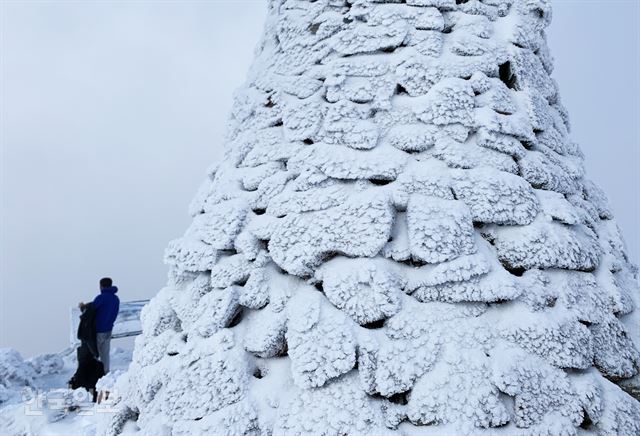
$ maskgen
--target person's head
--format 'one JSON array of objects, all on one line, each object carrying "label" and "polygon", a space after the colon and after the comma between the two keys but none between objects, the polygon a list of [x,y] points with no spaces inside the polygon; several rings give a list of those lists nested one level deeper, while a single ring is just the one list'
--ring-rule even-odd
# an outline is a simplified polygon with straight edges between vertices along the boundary
[{"label": "person's head", "polygon": [[100,283],[100,289],[108,288],[112,286],[113,283],[111,278],[109,278],[105,277],[105,278],[100,279],[99,285]]}]

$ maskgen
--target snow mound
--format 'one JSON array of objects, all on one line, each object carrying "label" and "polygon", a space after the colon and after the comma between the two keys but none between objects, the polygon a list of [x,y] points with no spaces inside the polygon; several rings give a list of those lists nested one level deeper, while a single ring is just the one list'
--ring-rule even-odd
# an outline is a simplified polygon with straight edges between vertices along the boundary
[{"label": "snow mound", "polygon": [[0,404],[4,403],[14,396],[17,391],[24,387],[32,387],[36,374],[36,370],[23,359],[19,352],[13,349],[3,348],[0,351]]},{"label": "snow mound", "polygon": [[14,399],[18,399],[23,388],[35,388],[39,378],[62,372],[64,368],[64,362],[62,357],[58,354],[46,354],[37,356],[28,360],[24,360],[20,353],[14,349],[6,348],[0,348],[0,405]]}]

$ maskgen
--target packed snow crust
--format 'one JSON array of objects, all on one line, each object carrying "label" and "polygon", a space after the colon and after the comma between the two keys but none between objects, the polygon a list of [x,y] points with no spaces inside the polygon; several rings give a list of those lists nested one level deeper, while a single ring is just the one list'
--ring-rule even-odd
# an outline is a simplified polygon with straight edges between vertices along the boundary
[{"label": "packed snow crust", "polygon": [[640,435],[639,368],[640,318],[637,270],[629,261],[604,194],[585,177],[582,153],[569,136],[569,122],[555,83],[544,31],[552,16],[548,0],[271,0],[265,31],[246,85],[235,94],[224,160],[212,169],[190,208],[194,221],[183,237],[169,244],[166,259],[171,268],[169,283],[142,312],[143,328],[115,418],[101,429],[106,434],[117,435],[128,420],[136,420],[142,434],[297,435],[425,435],[429,434],[512,435]]}]

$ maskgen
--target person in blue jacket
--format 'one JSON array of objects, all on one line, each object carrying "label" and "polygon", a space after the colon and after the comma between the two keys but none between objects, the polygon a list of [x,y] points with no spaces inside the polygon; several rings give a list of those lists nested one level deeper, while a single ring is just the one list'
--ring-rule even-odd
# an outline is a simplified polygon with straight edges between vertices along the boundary
[{"label": "person in blue jacket", "polygon": [[[100,293],[90,304],[96,312],[95,317],[95,323],[98,358],[102,362],[105,374],[109,372],[109,362],[110,344],[113,327],[119,311],[119,299],[116,295],[118,288],[114,286],[111,278],[102,278],[99,283],[100,285]],[[88,305],[82,302],[78,304],[82,311]]]}]

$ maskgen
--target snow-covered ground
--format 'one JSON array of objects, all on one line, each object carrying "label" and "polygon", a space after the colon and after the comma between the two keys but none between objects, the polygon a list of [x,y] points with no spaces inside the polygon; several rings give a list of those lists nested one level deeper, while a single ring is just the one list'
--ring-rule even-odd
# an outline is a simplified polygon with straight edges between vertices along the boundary
[{"label": "snow-covered ground", "polygon": [[[17,351],[10,349],[0,349],[0,433],[4,436],[41,436],[55,435],[74,436],[78,435],[89,436],[96,434],[97,423],[113,412],[113,404],[108,400],[96,404],[91,401],[91,395],[83,389],[71,390],[67,388],[67,382],[75,372],[77,364],[75,348],[69,348],[60,353],[44,355],[24,360]],[[112,347],[111,358],[112,371],[98,382],[98,388],[110,391],[118,376],[127,369],[131,360],[131,351],[122,348]],[[118,392],[113,392],[110,398],[115,398]]]}]

